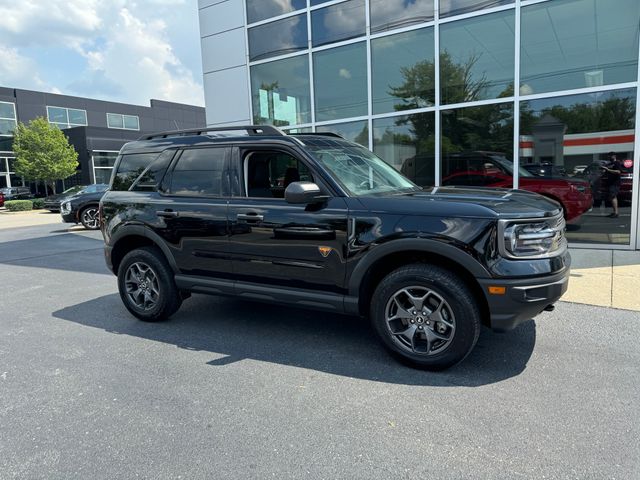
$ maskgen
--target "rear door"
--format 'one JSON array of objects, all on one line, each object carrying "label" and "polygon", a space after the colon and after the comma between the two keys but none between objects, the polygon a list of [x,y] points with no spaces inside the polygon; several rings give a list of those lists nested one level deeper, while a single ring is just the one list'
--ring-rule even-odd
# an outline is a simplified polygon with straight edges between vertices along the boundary
[{"label": "rear door", "polygon": [[164,178],[160,188],[160,194],[154,208],[157,219],[152,229],[162,237],[171,250],[178,266],[182,274],[220,278],[231,278],[231,263],[229,255],[227,212],[230,192],[229,188],[228,171],[230,148],[225,146],[209,146],[197,148],[191,148],[178,151],[167,174]]},{"label": "rear door", "polygon": [[[347,245],[347,207],[344,198],[333,195],[314,173],[307,162],[297,153],[284,147],[263,147],[251,149],[237,148],[233,151],[231,176],[235,191],[229,206],[230,247],[233,258],[234,275],[238,281],[288,287],[302,288],[339,293],[344,292],[345,260]],[[325,203],[316,205],[288,204],[284,198],[284,190],[292,181],[315,181],[330,198]],[[235,287],[241,292],[242,284]]]}]

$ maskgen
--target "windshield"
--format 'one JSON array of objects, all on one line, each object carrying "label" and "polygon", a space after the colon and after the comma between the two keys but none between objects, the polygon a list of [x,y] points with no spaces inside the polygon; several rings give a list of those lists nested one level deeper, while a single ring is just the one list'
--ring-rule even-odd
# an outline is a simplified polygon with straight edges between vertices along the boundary
[{"label": "windshield", "polygon": [[[498,168],[502,170],[509,175],[513,176],[513,163],[504,157],[492,155],[490,158],[495,164]],[[520,177],[534,177],[535,175],[521,166],[518,168]]]},{"label": "windshield", "polygon": [[78,185],[80,186],[75,186],[67,189],[61,194],[66,195],[77,193],[82,191],[85,187],[86,186],[82,186]]},{"label": "windshield", "polygon": [[398,191],[419,190],[421,189],[406,178],[399,172],[365,148],[354,145],[336,146],[307,146],[308,150],[318,162],[331,172],[334,179],[352,196],[359,196]]}]

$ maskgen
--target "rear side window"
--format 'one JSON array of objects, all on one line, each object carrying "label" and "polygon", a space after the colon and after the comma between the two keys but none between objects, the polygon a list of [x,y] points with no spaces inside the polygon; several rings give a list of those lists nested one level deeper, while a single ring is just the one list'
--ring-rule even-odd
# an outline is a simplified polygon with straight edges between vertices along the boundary
[{"label": "rear side window", "polygon": [[125,191],[129,189],[140,175],[145,171],[158,155],[158,153],[147,153],[143,154],[137,154],[123,155],[118,165],[117,170],[112,179],[111,191]]},{"label": "rear side window", "polygon": [[229,193],[223,191],[222,182],[226,156],[228,148],[222,147],[207,148],[184,150],[178,159],[171,176],[170,193],[177,195],[200,196],[222,196]]}]

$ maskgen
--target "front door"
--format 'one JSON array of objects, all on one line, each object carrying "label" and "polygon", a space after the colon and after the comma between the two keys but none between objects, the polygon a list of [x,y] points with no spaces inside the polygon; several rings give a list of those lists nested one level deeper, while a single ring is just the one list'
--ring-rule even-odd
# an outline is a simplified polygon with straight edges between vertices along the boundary
[{"label": "front door", "polygon": [[320,185],[324,193],[330,194],[306,163],[291,151],[267,147],[259,150],[235,149],[232,158],[232,175],[236,174],[238,190],[230,200],[229,211],[230,247],[232,255],[234,276],[238,281],[276,286],[291,287],[340,293],[344,293],[345,261],[347,243],[347,219],[348,211],[344,197],[331,196],[324,204],[312,205],[288,204],[284,198],[284,190],[293,181],[314,181]]}]

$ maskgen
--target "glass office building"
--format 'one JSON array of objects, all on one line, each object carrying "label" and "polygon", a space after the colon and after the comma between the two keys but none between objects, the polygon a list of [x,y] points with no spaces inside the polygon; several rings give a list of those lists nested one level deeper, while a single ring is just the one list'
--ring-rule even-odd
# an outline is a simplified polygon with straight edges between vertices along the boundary
[{"label": "glass office building", "polygon": [[[638,226],[638,91],[640,2],[634,0],[303,0],[199,0],[208,125],[266,123],[291,131],[335,132],[364,145],[420,185],[523,188],[556,199],[562,204],[569,222],[568,234],[573,246],[640,249]],[[617,200],[618,217],[611,216]]]}]

